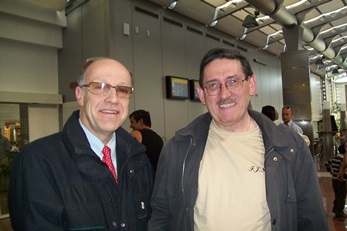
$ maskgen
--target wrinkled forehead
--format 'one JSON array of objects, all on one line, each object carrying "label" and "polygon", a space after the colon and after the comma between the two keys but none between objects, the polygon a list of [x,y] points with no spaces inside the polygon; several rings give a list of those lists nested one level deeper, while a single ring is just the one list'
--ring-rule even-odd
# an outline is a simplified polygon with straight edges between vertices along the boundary
[{"label": "wrinkled forehead", "polygon": [[112,78],[119,79],[123,81],[127,81],[131,82],[131,77],[129,72],[122,64],[115,60],[109,59],[101,59],[103,60],[98,60],[91,64],[85,72],[86,78],[91,80],[95,78]]},{"label": "wrinkled forehead", "polygon": [[216,59],[212,61],[208,64],[206,66],[203,73],[204,77],[204,82],[218,77],[219,78],[227,79],[232,78],[239,78],[244,79],[245,75],[241,64],[239,60],[222,58],[224,59]]}]

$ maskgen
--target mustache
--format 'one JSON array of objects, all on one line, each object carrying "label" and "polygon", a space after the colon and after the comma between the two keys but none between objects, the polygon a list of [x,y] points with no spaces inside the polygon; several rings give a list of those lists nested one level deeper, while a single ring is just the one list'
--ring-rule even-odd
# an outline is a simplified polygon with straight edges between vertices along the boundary
[{"label": "mustache", "polygon": [[223,104],[237,103],[236,102],[236,100],[229,97],[227,98],[218,100],[217,103],[218,107],[219,106]]}]

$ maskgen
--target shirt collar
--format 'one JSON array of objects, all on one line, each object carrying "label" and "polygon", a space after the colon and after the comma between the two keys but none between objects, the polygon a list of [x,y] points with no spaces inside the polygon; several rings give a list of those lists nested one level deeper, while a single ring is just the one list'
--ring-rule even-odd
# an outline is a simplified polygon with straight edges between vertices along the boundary
[{"label": "shirt collar", "polygon": [[[86,135],[90,145],[91,149],[98,155],[101,160],[103,156],[102,151],[102,150],[105,145],[93,134],[84,126],[80,119],[79,118],[79,122],[82,128]],[[116,156],[115,155],[116,149],[115,151],[116,143],[116,139],[114,131],[113,134],[110,140],[107,144],[107,145],[111,150],[111,154],[112,158]]]}]

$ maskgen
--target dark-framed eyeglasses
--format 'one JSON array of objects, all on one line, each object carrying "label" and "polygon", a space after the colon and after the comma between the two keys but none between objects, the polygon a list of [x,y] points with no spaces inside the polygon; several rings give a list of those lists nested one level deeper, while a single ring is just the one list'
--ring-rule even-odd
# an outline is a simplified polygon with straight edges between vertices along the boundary
[{"label": "dark-framed eyeglasses", "polygon": [[225,86],[230,92],[239,90],[240,89],[243,87],[243,82],[247,80],[247,78],[243,79],[239,78],[230,78],[232,79],[228,79],[224,84],[223,83],[215,82],[210,82],[205,85],[204,88],[207,94],[207,95],[212,96],[219,95],[222,87],[222,85],[226,85]]},{"label": "dark-framed eyeglasses", "polygon": [[117,97],[125,99],[129,99],[131,96],[134,90],[134,88],[133,87],[125,86],[113,86],[109,84],[100,82],[90,82],[89,84],[85,84],[79,87],[82,87],[80,88],[87,87],[89,92],[93,94],[102,96],[106,96],[110,93],[112,88],[114,88],[116,91]]}]

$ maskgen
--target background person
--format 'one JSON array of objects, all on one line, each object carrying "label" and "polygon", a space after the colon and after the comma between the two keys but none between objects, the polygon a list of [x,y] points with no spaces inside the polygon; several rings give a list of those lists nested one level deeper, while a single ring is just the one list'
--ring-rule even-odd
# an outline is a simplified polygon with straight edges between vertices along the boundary
[{"label": "background person", "polygon": [[130,114],[129,116],[130,124],[130,128],[134,129],[129,133],[134,137],[147,148],[146,152],[151,163],[154,169],[156,170],[159,156],[163,145],[163,141],[161,137],[157,133],[151,129],[151,123],[150,112],[143,110],[137,110]]},{"label": "background person", "polygon": [[164,146],[159,159],[152,201],[153,210],[149,224],[149,231],[165,230],[194,231],[216,230],[221,231],[238,230],[283,230],[290,231],[303,230],[307,231],[328,230],[327,221],[315,167],[310,151],[302,138],[282,125],[278,126],[258,112],[248,109],[250,98],[256,92],[256,79],[247,60],[236,51],[216,47],[206,54],[201,63],[198,93],[201,101],[208,108],[208,113],[201,115],[183,129],[177,131],[174,136]]},{"label": "background person", "polygon": [[290,107],[283,107],[282,110],[282,116],[283,124],[284,124],[289,127],[292,131],[296,132],[303,138],[307,145],[308,147],[310,144],[310,138],[309,140],[308,136],[304,135],[302,130],[300,126],[299,126],[295,123],[292,120],[292,111]]},{"label": "background person", "polygon": [[333,204],[333,208],[332,210],[334,214],[335,212],[335,218],[346,218],[346,216],[344,212],[346,195],[346,180],[347,176],[344,172],[343,177],[342,181],[339,180],[337,176],[340,168],[342,164],[346,151],[345,146],[347,144],[343,144],[338,147],[338,152],[333,158],[329,160],[325,163],[326,169],[327,171],[331,173],[332,177],[332,184],[335,196],[335,198]]},{"label": "background person", "polygon": [[274,107],[270,105],[265,105],[267,106],[263,106],[261,112],[262,113],[267,116],[267,117],[273,121],[277,120],[276,119],[276,111]]},{"label": "background person", "polygon": [[153,170],[145,153],[145,147],[132,138],[128,132],[120,127],[127,118],[129,102],[133,89],[129,72],[122,64],[115,60],[107,58],[89,59],[83,68],[75,93],[80,109],[72,114],[64,126],[63,131],[35,141],[27,145],[17,156],[11,173],[9,193],[9,209],[12,227],[16,230],[118,230],[125,227],[129,230],[146,230],[150,212],[150,200],[153,182]]},{"label": "background person", "polygon": [[9,141],[2,133],[2,129],[0,129],[0,161],[6,158],[7,154],[10,150],[11,146]]},{"label": "background person", "polygon": [[291,130],[300,134],[303,134],[303,132],[300,126],[299,126],[295,123],[292,120],[292,111],[290,107],[283,107],[282,110],[282,116],[283,124],[287,125]]}]

